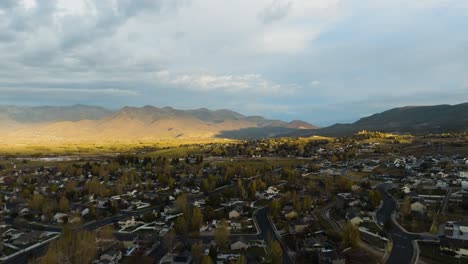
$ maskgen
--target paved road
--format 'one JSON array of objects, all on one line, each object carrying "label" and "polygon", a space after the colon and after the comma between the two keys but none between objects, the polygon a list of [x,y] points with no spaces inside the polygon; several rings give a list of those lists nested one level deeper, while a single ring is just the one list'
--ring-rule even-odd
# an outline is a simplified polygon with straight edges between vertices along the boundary
[{"label": "paved road", "polygon": [[400,229],[392,220],[392,213],[396,210],[397,206],[397,202],[387,193],[387,187],[384,183],[376,188],[382,193],[383,204],[380,210],[378,211],[376,216],[379,223],[385,223],[390,220],[391,224],[391,228],[389,233],[393,241],[393,247],[389,257],[386,264],[395,264],[412,263],[413,258],[413,254],[415,254],[415,250],[412,241],[420,238],[420,236],[415,234],[409,234]]},{"label": "paved road", "polygon": [[441,207],[440,207],[438,212],[436,213],[438,214],[440,213],[445,214],[445,213],[447,209],[451,194],[452,194],[452,188],[448,188],[446,196],[445,196],[443,201],[442,202]]},{"label": "paved road", "polygon": [[[260,231],[260,235],[266,242],[270,240],[271,239],[277,240],[277,241],[281,242],[281,238],[276,234],[271,223],[268,219],[267,214],[267,208],[261,208],[263,209],[259,209],[255,215],[255,218],[258,224]],[[282,263],[285,264],[292,264],[296,262],[289,256],[287,249],[283,243],[280,243],[283,252],[282,255]]]}]

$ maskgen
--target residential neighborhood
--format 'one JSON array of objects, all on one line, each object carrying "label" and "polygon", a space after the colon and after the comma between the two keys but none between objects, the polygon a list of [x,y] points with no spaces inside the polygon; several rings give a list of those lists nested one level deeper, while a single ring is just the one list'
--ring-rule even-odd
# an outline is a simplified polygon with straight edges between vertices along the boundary
[{"label": "residential neighborhood", "polygon": [[390,144],[377,140],[373,143],[362,143],[362,134],[345,141],[311,139],[303,142],[295,141],[266,140],[246,141],[240,144],[211,144],[200,146],[201,152],[178,157],[149,156],[147,150],[131,154],[46,161],[39,158],[1,157],[2,261],[7,264],[28,261],[43,262],[69,247],[64,242],[73,243],[67,233],[76,233],[89,240],[93,247],[85,255],[91,263],[206,263],[207,259],[217,263],[392,263],[393,259],[416,259],[414,245],[405,252],[396,251],[395,232],[401,232],[408,241],[418,240],[423,250],[430,249],[430,254],[420,249],[418,257],[430,259],[435,251],[461,260],[467,257],[468,204],[467,157],[459,154],[403,154],[404,147],[399,144],[390,153],[382,150]]}]

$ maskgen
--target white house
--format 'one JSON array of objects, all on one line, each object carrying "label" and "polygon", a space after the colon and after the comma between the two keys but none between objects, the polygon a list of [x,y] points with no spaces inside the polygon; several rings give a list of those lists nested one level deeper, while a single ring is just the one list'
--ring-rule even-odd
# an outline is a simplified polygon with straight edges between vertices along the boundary
[{"label": "white house", "polygon": [[54,220],[58,223],[64,223],[65,216],[66,218],[68,215],[64,213],[56,213],[54,216]]},{"label": "white house", "polygon": [[271,195],[277,195],[278,193],[278,189],[276,187],[272,186],[271,186],[266,190],[266,194]]},{"label": "white house", "polygon": [[447,182],[443,181],[439,181],[441,180],[437,181],[436,186],[436,187],[441,188],[445,188],[449,186]]},{"label": "white house", "polygon": [[460,171],[459,173],[459,177],[462,178],[468,178],[468,171]]},{"label": "white house", "polygon": [[426,205],[418,201],[411,204],[411,211],[414,212],[422,214],[425,214],[427,210],[427,209]]},{"label": "white house", "polygon": [[444,230],[447,237],[460,240],[467,240],[468,242],[468,220],[463,220],[465,221],[451,222],[447,222],[445,226],[445,230]]},{"label": "white house", "polygon": [[349,220],[353,225],[358,226],[365,221],[361,218],[362,217],[356,216],[354,217],[353,218]]},{"label": "white house", "polygon": [[232,244],[231,245],[231,250],[243,250],[248,249],[249,246],[245,243],[241,241],[238,241]]},{"label": "white house", "polygon": [[406,194],[410,193],[411,191],[410,187],[406,186],[405,186],[400,189]]},{"label": "white house", "polygon": [[234,209],[235,210],[231,210],[229,213],[229,219],[235,219],[240,217],[241,215],[241,211],[240,213],[238,209]]}]

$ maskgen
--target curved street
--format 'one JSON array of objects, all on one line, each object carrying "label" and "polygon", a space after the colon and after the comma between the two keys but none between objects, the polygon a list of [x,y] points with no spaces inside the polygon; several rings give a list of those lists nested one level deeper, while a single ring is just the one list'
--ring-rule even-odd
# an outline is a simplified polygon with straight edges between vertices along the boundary
[{"label": "curved street", "polygon": [[382,199],[383,203],[381,208],[377,213],[376,218],[379,223],[385,223],[389,220],[391,224],[391,228],[388,232],[393,242],[393,247],[391,252],[388,258],[386,263],[390,264],[413,263],[417,256],[415,256],[416,250],[414,246],[413,241],[421,238],[421,236],[416,234],[411,234],[401,229],[399,225],[395,224],[394,220],[392,216],[397,207],[397,202],[387,193],[387,184],[382,184],[377,186],[377,188],[382,195]]}]

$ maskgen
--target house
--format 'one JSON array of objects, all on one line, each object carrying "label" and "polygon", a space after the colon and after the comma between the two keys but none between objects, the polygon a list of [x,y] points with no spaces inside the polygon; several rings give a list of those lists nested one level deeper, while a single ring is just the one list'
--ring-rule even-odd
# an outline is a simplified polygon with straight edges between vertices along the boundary
[{"label": "house", "polygon": [[239,222],[230,222],[231,231],[232,230],[241,230],[242,228],[242,224]]},{"label": "house", "polygon": [[318,254],[318,263],[321,264],[345,264],[346,262],[346,260],[345,259],[340,257],[335,251],[331,249],[326,249],[324,248],[320,250]]},{"label": "house", "polygon": [[100,259],[101,261],[105,260],[109,261],[106,263],[113,264],[117,264],[122,258],[122,252],[114,249],[112,249],[107,252],[101,255]]},{"label": "house", "polygon": [[81,218],[78,216],[73,217],[71,220],[69,220],[70,225],[71,224],[76,224],[81,223]]},{"label": "house", "polygon": [[360,224],[364,222],[364,221],[361,217],[357,216],[356,216],[352,218],[348,221],[350,222],[355,226],[359,226]]},{"label": "house", "polygon": [[289,219],[293,219],[298,217],[298,213],[294,210],[291,211],[284,214],[285,218]]},{"label": "house", "polygon": [[201,208],[205,206],[206,202],[203,198],[202,200],[198,200],[194,202],[194,206],[198,208]]},{"label": "house", "polygon": [[307,238],[303,240],[303,248],[304,248],[306,252],[311,252],[318,251],[324,248],[324,246],[319,243],[313,238]]},{"label": "house", "polygon": [[302,233],[309,225],[302,219],[298,219],[290,222],[289,226],[290,230],[290,233]]},{"label": "house", "polygon": [[447,222],[444,229],[444,234],[448,237],[454,239],[463,240],[467,240],[468,242],[468,220],[463,220],[465,221],[451,222]]},{"label": "house", "polygon": [[406,186],[405,186],[401,188],[402,192],[406,194],[410,193],[411,191],[410,187]]},{"label": "house", "polygon": [[278,189],[276,187],[272,186],[271,186],[266,190],[266,194],[269,195],[273,195],[273,196],[278,194]]},{"label": "house", "polygon": [[134,217],[131,218],[123,221],[119,221],[118,223],[121,228],[124,229],[135,226],[141,222],[137,222]]},{"label": "house", "polygon": [[468,178],[468,171],[460,171],[459,173],[459,177],[462,178]]},{"label": "house", "polygon": [[355,200],[353,197],[354,196],[350,193],[340,193],[336,195],[337,200],[336,201],[336,205],[337,209],[342,210],[344,210],[347,206],[350,203]]},{"label": "house", "polygon": [[16,239],[13,242],[14,245],[19,246],[25,246],[34,243],[42,238],[44,238],[47,234],[43,232],[39,231],[33,231],[29,233],[24,233]]},{"label": "house", "polygon": [[468,240],[454,239],[445,237],[441,237],[440,240],[440,248],[441,252],[449,252],[453,254],[457,257],[468,257]]},{"label": "house", "polygon": [[173,257],[172,262],[174,264],[190,264],[192,261],[192,257],[190,252],[186,251],[183,252],[178,254]]},{"label": "house", "polygon": [[235,219],[240,217],[242,213],[242,210],[239,208],[238,208],[231,210],[229,213],[229,219]]},{"label": "house", "polygon": [[244,250],[248,249],[249,245],[241,241],[238,241],[232,244],[231,245],[231,250]]},{"label": "house", "polygon": [[60,224],[65,222],[67,217],[68,217],[68,215],[64,213],[57,213],[54,215],[54,219],[57,223],[61,223]]},{"label": "house", "polygon": [[423,203],[419,201],[417,201],[411,204],[411,212],[413,213],[417,213],[421,215],[424,215],[426,213],[427,209],[426,205]]}]

